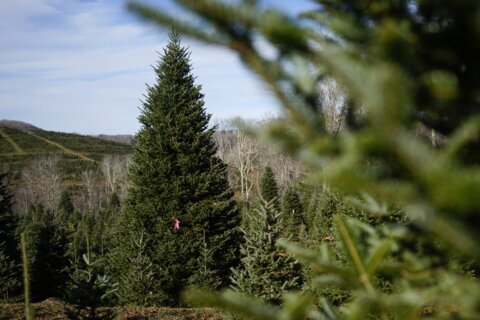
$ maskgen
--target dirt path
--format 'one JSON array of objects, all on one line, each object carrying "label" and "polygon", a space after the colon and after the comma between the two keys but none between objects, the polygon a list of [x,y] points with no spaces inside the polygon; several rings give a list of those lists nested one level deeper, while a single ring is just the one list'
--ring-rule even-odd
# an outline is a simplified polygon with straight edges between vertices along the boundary
[{"label": "dirt path", "polygon": [[80,153],[70,149],[60,144],[43,137],[37,135],[30,131],[24,131],[27,133],[36,138],[44,141],[59,148],[60,149],[64,152],[75,156],[83,160],[95,162],[97,162],[97,161],[84,155]]},{"label": "dirt path", "polygon": [[26,154],[26,153],[13,139],[0,128],[0,135],[9,142],[14,149],[16,154]]}]

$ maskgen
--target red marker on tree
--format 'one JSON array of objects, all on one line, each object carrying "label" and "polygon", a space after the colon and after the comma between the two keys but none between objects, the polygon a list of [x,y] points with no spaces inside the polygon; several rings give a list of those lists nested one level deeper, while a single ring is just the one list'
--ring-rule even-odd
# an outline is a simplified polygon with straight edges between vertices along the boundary
[{"label": "red marker on tree", "polygon": [[179,230],[180,228],[180,222],[179,220],[175,218],[174,223],[174,225],[173,229],[175,230]]}]

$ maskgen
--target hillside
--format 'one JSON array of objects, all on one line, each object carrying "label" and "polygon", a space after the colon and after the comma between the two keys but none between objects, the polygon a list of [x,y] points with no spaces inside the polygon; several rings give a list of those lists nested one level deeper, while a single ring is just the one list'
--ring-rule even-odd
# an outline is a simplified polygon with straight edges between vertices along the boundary
[{"label": "hillside", "polygon": [[67,179],[71,179],[76,180],[82,171],[88,169],[95,169],[103,157],[108,154],[127,154],[132,152],[132,146],[128,144],[110,141],[96,137],[75,134],[50,131],[46,131],[25,123],[17,121],[3,120],[0,123],[0,170],[10,172],[14,179],[20,177],[21,170],[33,160],[41,157],[52,156],[58,156],[60,159],[59,165],[63,175]]},{"label": "hillside", "polygon": [[3,119],[1,120],[0,121],[0,127],[5,127],[23,130],[41,130],[41,129],[31,124],[24,122],[15,120],[11,120]]}]

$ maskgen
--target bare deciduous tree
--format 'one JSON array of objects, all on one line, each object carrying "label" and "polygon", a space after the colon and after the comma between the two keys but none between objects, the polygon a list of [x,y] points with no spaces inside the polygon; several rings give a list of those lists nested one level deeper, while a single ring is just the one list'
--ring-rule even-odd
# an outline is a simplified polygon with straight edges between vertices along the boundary
[{"label": "bare deciduous tree", "polygon": [[105,179],[105,183],[107,188],[107,198],[112,194],[120,191],[121,184],[127,180],[128,164],[128,160],[127,156],[123,155],[106,155],[102,160],[100,167],[102,172]]},{"label": "bare deciduous tree", "polygon": [[[267,165],[273,168],[280,190],[286,189],[292,180],[296,180],[300,176],[301,170],[300,164],[292,159],[267,147],[256,138],[245,133],[238,129],[233,120],[217,123],[217,130],[214,136],[218,148],[217,155],[229,166],[230,174],[230,182],[232,187],[240,192],[240,196],[241,200],[247,202],[251,201],[253,187],[258,184],[258,178],[260,174]],[[278,117],[271,116],[255,124],[262,126],[267,125],[273,121],[277,121]]]},{"label": "bare deciduous tree", "polygon": [[239,130],[236,130],[236,142],[229,156],[229,163],[235,168],[238,175],[240,187],[241,196],[244,201],[249,202],[250,200],[250,192],[253,187],[255,179],[254,177],[256,170],[256,161],[258,157],[258,145],[257,141]]},{"label": "bare deciduous tree", "polygon": [[319,89],[321,108],[324,117],[325,127],[328,133],[335,135],[337,134],[345,127],[348,110],[348,105],[345,91],[341,87],[334,79],[328,78],[320,83]]},{"label": "bare deciduous tree", "polygon": [[18,193],[19,197],[22,202],[22,209],[26,210],[30,204],[39,203],[52,210],[56,208],[58,204],[62,190],[62,178],[58,168],[59,156],[47,156],[34,161],[22,171],[22,186]]},{"label": "bare deciduous tree", "polygon": [[82,173],[82,182],[84,189],[84,203],[86,206],[85,210],[86,209],[90,211],[91,212],[93,212],[95,208],[96,198],[96,187],[95,174],[93,170],[87,170],[83,172]]},{"label": "bare deciduous tree", "polygon": [[221,122],[214,137],[218,147],[217,156],[225,162],[233,172],[234,180],[230,175],[230,182],[233,187],[240,191],[241,201],[250,202],[250,193],[253,187],[255,180],[254,176],[256,167],[256,162],[258,155],[258,142],[253,138],[245,134],[234,125],[234,121],[230,120]]}]

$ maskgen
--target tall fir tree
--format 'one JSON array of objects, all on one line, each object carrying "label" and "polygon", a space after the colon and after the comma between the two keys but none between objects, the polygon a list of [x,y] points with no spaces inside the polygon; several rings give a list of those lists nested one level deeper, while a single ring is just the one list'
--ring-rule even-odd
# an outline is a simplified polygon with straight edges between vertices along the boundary
[{"label": "tall fir tree", "polygon": [[[119,229],[119,246],[115,251],[121,256],[122,248],[128,248],[136,232],[144,232],[149,241],[143,252],[153,263],[151,271],[156,275],[154,287],[160,289],[163,296],[154,302],[164,304],[178,304],[180,291],[188,284],[196,286],[196,276],[203,264],[202,249],[205,245],[204,237],[212,259],[217,262],[211,266],[223,285],[228,285],[229,269],[237,264],[241,235],[239,230],[240,216],[228,184],[226,166],[215,154],[217,150],[213,140],[214,128],[208,128],[210,116],[206,112],[200,86],[195,84],[188,52],[180,43],[180,36],[174,30],[170,34],[170,42],[165,48],[156,68],[157,83],[149,88],[139,119],[142,126],[136,137],[135,149],[129,175],[132,184],[127,197]],[[123,259],[126,265],[133,259]]]},{"label": "tall fir tree", "polygon": [[277,183],[275,177],[275,175],[271,167],[267,166],[261,178],[260,185],[260,194],[262,198],[265,202],[271,202],[276,210],[280,211],[280,203],[278,198],[279,192]]},{"label": "tall fir tree", "polygon": [[0,299],[7,300],[18,293],[19,285],[19,280],[18,265],[20,258],[18,247],[18,239],[16,235],[18,220],[13,211],[13,206],[12,197],[9,191],[6,180],[7,176],[5,173],[0,173],[0,289]]}]

